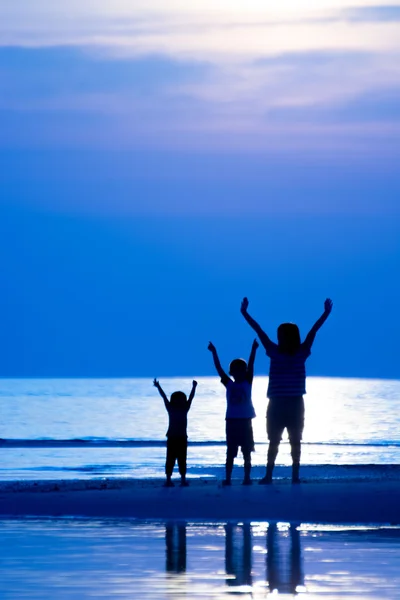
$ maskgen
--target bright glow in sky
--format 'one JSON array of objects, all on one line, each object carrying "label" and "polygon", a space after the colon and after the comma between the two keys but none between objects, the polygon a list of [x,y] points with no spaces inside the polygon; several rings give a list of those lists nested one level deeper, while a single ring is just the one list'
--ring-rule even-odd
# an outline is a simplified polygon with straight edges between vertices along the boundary
[{"label": "bright glow in sky", "polygon": [[[209,145],[217,150],[305,151],[317,153],[374,154],[379,146],[379,156],[388,159],[398,152],[399,126],[396,109],[400,76],[400,7],[393,3],[352,2],[351,9],[345,2],[283,2],[276,6],[258,2],[206,2],[196,3],[168,2],[168,9],[163,2],[42,2],[3,3],[0,9],[0,46],[5,59],[1,61],[2,89],[0,107],[15,114],[21,111],[24,119],[31,113],[34,127],[36,111],[40,118],[50,110],[52,125],[56,115],[60,116],[57,127],[40,125],[40,131],[31,131],[36,141],[47,145],[57,143],[110,147],[159,147],[163,149],[187,147],[207,151]],[[101,127],[92,127],[89,118],[86,127],[66,125],[62,115],[71,113],[105,116]],[[148,88],[143,94],[141,82],[143,75],[135,73],[138,66],[146,72]],[[14,133],[7,117],[5,135],[10,140],[16,140]],[[24,130],[16,133],[24,145],[30,143]],[[12,49],[26,49],[19,59],[12,56]],[[96,82],[91,82],[90,71],[98,72]],[[170,74],[160,78],[167,62]],[[61,64],[56,63],[61,50],[64,54]],[[65,80],[59,70],[65,69]]]},{"label": "bright glow in sky", "polygon": [[[268,300],[270,286],[288,300],[294,279],[304,292],[301,305],[308,316],[308,305],[337,293],[338,301],[347,307],[333,345],[338,349],[351,322],[367,349],[367,329],[372,326],[375,346],[387,344],[382,331],[400,332],[398,320],[391,321],[386,296],[399,301],[399,286],[392,281],[400,263],[398,226],[400,207],[400,3],[365,0],[336,0],[263,2],[259,0],[204,0],[197,2],[149,0],[23,0],[0,3],[0,212],[24,238],[27,245],[18,245],[5,228],[0,249],[11,270],[3,278],[9,297],[3,311],[5,328],[10,327],[9,311],[15,308],[15,357],[9,352],[8,372],[18,372],[19,345],[26,347],[26,364],[19,372],[46,374],[46,366],[54,372],[102,374],[108,361],[99,357],[97,339],[98,324],[82,307],[94,304],[91,290],[99,288],[109,299],[96,309],[115,345],[125,349],[130,342],[116,338],[109,313],[119,314],[121,336],[131,310],[139,301],[144,317],[134,328],[140,344],[146,346],[144,322],[151,321],[153,310],[164,320],[159,334],[169,338],[176,336],[166,322],[179,322],[179,300],[154,300],[157,291],[148,280],[147,265],[158,265],[168,297],[193,277],[196,300],[181,290],[186,305],[194,301],[198,316],[207,297],[215,294],[222,320],[227,291],[239,297],[250,289],[258,302],[272,302],[278,320],[281,306],[279,298]],[[376,359],[367,353],[355,361],[349,350],[346,357],[330,354],[331,369],[317,366],[316,373],[365,374]],[[59,343],[71,349],[82,331],[86,331],[88,349],[63,366],[63,353],[51,352],[53,330],[61,327]],[[225,219],[244,219],[242,233],[237,231],[246,260],[236,272],[232,267],[238,259]],[[374,297],[374,318],[364,311],[361,321],[351,320],[361,288],[365,297]],[[125,288],[124,277],[134,271],[144,300],[137,300],[132,287]],[[394,374],[393,360],[386,354],[374,374]],[[124,226],[135,233],[135,243],[122,242]],[[316,260],[322,244],[329,268]],[[65,327],[57,319],[56,306],[64,307]],[[65,304],[64,280],[75,295]],[[29,260],[23,258],[39,240],[43,242]],[[31,340],[36,336],[44,341],[40,353]],[[118,306],[121,294],[131,301],[123,309]],[[88,287],[80,265],[85,265],[92,285]],[[158,220],[156,237],[147,218]],[[110,297],[110,281],[114,282],[119,295]],[[228,323],[224,330],[229,341],[235,339]],[[260,285],[260,272],[268,271],[270,278]],[[159,223],[169,218],[167,234]],[[47,264],[48,257],[59,256],[59,262]],[[182,259],[179,239],[187,246]],[[90,369],[85,357],[94,351]],[[181,373],[192,373],[188,362]],[[37,298],[26,306],[22,298]],[[118,360],[111,371],[119,375]],[[24,328],[16,315],[24,314]],[[118,269],[110,257],[118,256]]]}]

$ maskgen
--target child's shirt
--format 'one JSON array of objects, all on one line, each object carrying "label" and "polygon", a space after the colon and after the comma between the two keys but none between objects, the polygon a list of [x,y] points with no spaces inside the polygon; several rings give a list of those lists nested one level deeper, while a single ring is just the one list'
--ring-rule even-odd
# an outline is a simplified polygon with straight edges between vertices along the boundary
[{"label": "child's shirt", "polygon": [[267,393],[267,398],[277,397],[300,396],[306,394],[306,374],[305,363],[311,352],[310,347],[303,342],[298,351],[293,355],[280,352],[278,345],[271,342],[266,350],[267,355],[270,359],[269,383]]},{"label": "child's shirt", "polygon": [[252,381],[246,380],[242,382],[235,382],[228,377],[221,380],[226,388],[226,401],[227,399],[226,419],[236,419],[240,418],[247,419],[253,419],[256,415],[252,402]]},{"label": "child's shirt", "polygon": [[169,417],[169,426],[166,435],[168,437],[187,437],[187,415],[190,407],[188,408],[174,408],[169,405],[167,409]]}]

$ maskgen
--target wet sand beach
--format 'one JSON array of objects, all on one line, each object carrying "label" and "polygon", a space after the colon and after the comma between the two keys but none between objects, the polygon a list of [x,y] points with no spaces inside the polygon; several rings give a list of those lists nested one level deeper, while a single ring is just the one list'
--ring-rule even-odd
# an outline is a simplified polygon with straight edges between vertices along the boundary
[{"label": "wet sand beach", "polygon": [[400,524],[400,480],[392,479],[370,481],[351,479],[344,481],[314,481],[293,485],[287,481],[277,481],[269,486],[262,486],[255,483],[251,486],[242,486],[240,480],[235,480],[230,488],[225,488],[215,480],[191,480],[189,488],[181,488],[178,481],[175,488],[163,488],[163,480],[131,480],[65,481],[37,482],[3,485],[0,494],[0,515],[18,517],[27,516],[128,517],[142,519],[164,519],[223,520],[232,519],[327,523],[355,523]]}]

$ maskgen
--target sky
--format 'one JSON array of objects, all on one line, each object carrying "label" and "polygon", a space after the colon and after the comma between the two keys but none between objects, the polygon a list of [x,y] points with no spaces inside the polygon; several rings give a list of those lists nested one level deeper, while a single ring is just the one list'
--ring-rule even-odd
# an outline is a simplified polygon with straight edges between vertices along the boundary
[{"label": "sky", "polygon": [[[17,0],[0,3],[0,333],[0,376],[189,377],[215,374],[207,344],[212,339],[225,367],[235,356],[247,357],[254,335],[238,311],[243,295],[250,299],[249,311],[273,339],[281,321],[297,322],[303,337],[322,312],[325,297],[334,299],[333,313],[319,333],[308,366],[309,375],[400,378],[399,344],[400,330],[400,3],[362,0],[281,0],[280,4],[258,0],[191,0],[113,0]],[[268,360],[260,350],[255,373],[268,373]]]}]

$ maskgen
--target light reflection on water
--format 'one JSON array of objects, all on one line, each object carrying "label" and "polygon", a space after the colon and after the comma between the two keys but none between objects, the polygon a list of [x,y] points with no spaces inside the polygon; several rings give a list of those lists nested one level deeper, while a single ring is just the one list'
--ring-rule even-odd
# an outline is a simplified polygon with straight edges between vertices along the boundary
[{"label": "light reflection on water", "polygon": [[1,596],[4,600],[19,598],[157,598],[224,598],[234,594],[242,597],[263,598],[277,594],[281,597],[306,596],[310,598],[400,598],[400,528],[347,527],[281,523],[216,523],[200,524],[179,522],[147,523],[128,521],[95,521],[66,519],[50,520],[0,520],[0,566]]},{"label": "light reflection on water", "polygon": [[[0,392],[2,407],[2,421],[0,425],[0,438],[37,439],[83,439],[87,438],[164,440],[167,427],[167,414],[150,379],[10,379],[1,381]],[[400,407],[400,381],[307,377],[305,442],[372,443],[398,439]],[[201,377],[189,417],[188,434],[191,441],[225,441],[225,389],[217,377]],[[253,398],[257,416],[253,423],[256,442],[266,441],[265,425],[267,377],[254,377]],[[190,390],[191,379],[165,378],[162,383],[167,394],[177,389]]]}]

